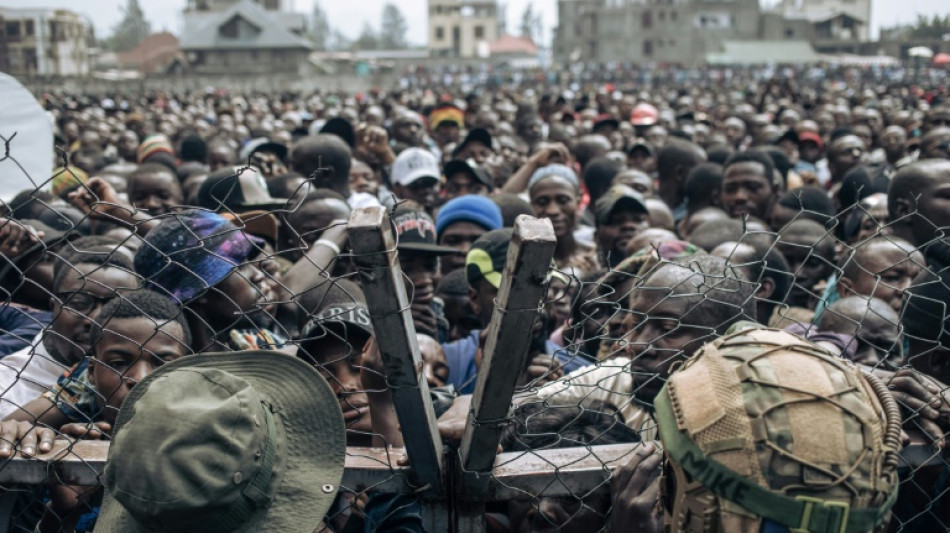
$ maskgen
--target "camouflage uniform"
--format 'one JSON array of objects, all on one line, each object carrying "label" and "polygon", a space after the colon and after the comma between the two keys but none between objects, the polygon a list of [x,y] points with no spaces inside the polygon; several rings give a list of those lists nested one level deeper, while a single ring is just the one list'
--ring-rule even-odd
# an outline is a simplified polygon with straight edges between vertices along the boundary
[{"label": "camouflage uniform", "polygon": [[895,401],[878,381],[814,344],[783,331],[758,328],[739,331],[708,344],[669,379],[655,401],[655,415],[667,459],[661,484],[668,531],[759,533],[764,523],[817,533],[836,533],[883,530],[897,494],[897,456],[900,446],[900,417]]}]

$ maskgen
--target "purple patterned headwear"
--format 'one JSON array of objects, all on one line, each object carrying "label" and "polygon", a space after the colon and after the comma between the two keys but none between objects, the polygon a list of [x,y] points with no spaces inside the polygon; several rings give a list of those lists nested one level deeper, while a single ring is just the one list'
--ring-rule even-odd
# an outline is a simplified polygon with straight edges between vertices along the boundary
[{"label": "purple patterned headwear", "polygon": [[135,271],[146,279],[151,288],[160,290],[186,303],[223,280],[251,255],[253,251],[263,246],[264,241],[256,237],[246,234],[220,215],[210,212],[198,210],[186,210],[164,220],[147,234],[144,243],[135,256]]}]

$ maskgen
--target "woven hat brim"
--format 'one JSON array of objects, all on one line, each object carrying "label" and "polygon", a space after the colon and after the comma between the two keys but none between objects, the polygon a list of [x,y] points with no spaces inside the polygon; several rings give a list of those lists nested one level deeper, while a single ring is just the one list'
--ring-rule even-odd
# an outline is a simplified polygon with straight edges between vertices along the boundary
[{"label": "woven hat brim", "polygon": [[[167,364],[148,376],[132,390],[120,410],[115,427],[116,434],[131,419],[135,402],[147,391],[148,384],[158,376],[182,367],[213,368],[228,372],[249,382],[255,390],[276,407],[278,424],[285,437],[277,468],[277,490],[271,505],[257,514],[243,527],[234,532],[279,532],[316,530],[333,503],[343,476],[346,450],[344,421],[331,387],[316,369],[295,357],[271,351],[246,351],[187,356]],[[153,533],[157,531],[138,522],[105,490],[95,532],[120,533]],[[323,487],[333,487],[328,493]]]}]

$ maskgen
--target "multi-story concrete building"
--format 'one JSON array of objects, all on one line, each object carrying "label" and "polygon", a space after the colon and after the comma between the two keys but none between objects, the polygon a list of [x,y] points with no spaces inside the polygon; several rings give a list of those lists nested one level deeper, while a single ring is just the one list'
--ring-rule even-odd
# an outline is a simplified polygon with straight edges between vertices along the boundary
[{"label": "multi-story concrete building", "polygon": [[561,60],[666,62],[686,64],[700,62],[707,51],[716,49],[725,39],[753,39],[758,37],[760,10],[757,0],[559,0],[559,25],[555,31],[554,56]]},{"label": "multi-story concrete building", "polygon": [[758,0],[559,0],[559,23],[554,36],[554,57],[561,61],[618,61],[699,64],[723,51],[726,42],[757,41],[774,43],[809,42],[816,47],[858,43],[867,33],[866,15],[855,14],[869,10],[869,0],[785,0],[774,8],[765,11],[760,8]]},{"label": "multi-story concrete building", "polygon": [[787,18],[805,18],[815,25],[819,39],[851,40],[864,41],[869,40],[869,23],[871,15],[871,0],[783,0],[779,5],[780,10]]},{"label": "multi-story concrete building", "polygon": [[498,39],[498,11],[495,0],[428,0],[428,46],[430,57],[480,58],[489,56],[489,43]]},{"label": "multi-story concrete building", "polygon": [[77,14],[69,10],[41,8],[0,8],[3,27],[3,45],[0,53],[4,54],[4,70],[14,76],[81,76],[89,73],[90,63],[87,51],[91,34],[89,23]]}]

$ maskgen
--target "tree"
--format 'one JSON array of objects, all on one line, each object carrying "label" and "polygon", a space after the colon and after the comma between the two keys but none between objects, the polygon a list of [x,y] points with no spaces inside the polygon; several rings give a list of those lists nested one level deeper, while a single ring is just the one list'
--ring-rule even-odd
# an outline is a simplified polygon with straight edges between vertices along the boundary
[{"label": "tree", "polygon": [[138,0],[127,0],[125,5],[122,9],[122,20],[114,27],[112,36],[109,40],[110,48],[116,52],[132,50],[146,38],[151,34],[151,26],[149,22],[145,17]]},{"label": "tree", "polygon": [[519,27],[521,36],[530,38],[533,42],[535,39],[535,33],[540,24],[540,14],[535,15],[533,8],[533,2],[529,2],[522,14],[520,25]]},{"label": "tree", "polygon": [[945,35],[950,34],[950,15],[943,17],[935,15],[930,19],[923,15],[918,15],[917,23],[910,29],[910,37],[913,39],[927,40],[932,39],[943,39]]},{"label": "tree", "polygon": [[327,46],[327,50],[332,51],[344,51],[350,49],[353,44],[351,40],[338,30],[333,30],[330,35]]},{"label": "tree", "polygon": [[319,1],[315,1],[314,4],[311,17],[311,23],[310,38],[313,43],[316,50],[321,51],[325,51],[329,49],[330,43],[332,37],[328,19],[325,12],[320,5]]},{"label": "tree", "polygon": [[376,31],[368,22],[364,22],[364,25],[360,34],[356,40],[352,43],[352,48],[356,50],[375,50],[379,48],[379,38]]},{"label": "tree", "polygon": [[383,8],[379,40],[382,49],[403,49],[408,47],[407,37],[408,25],[405,18],[397,6],[389,1]]}]

